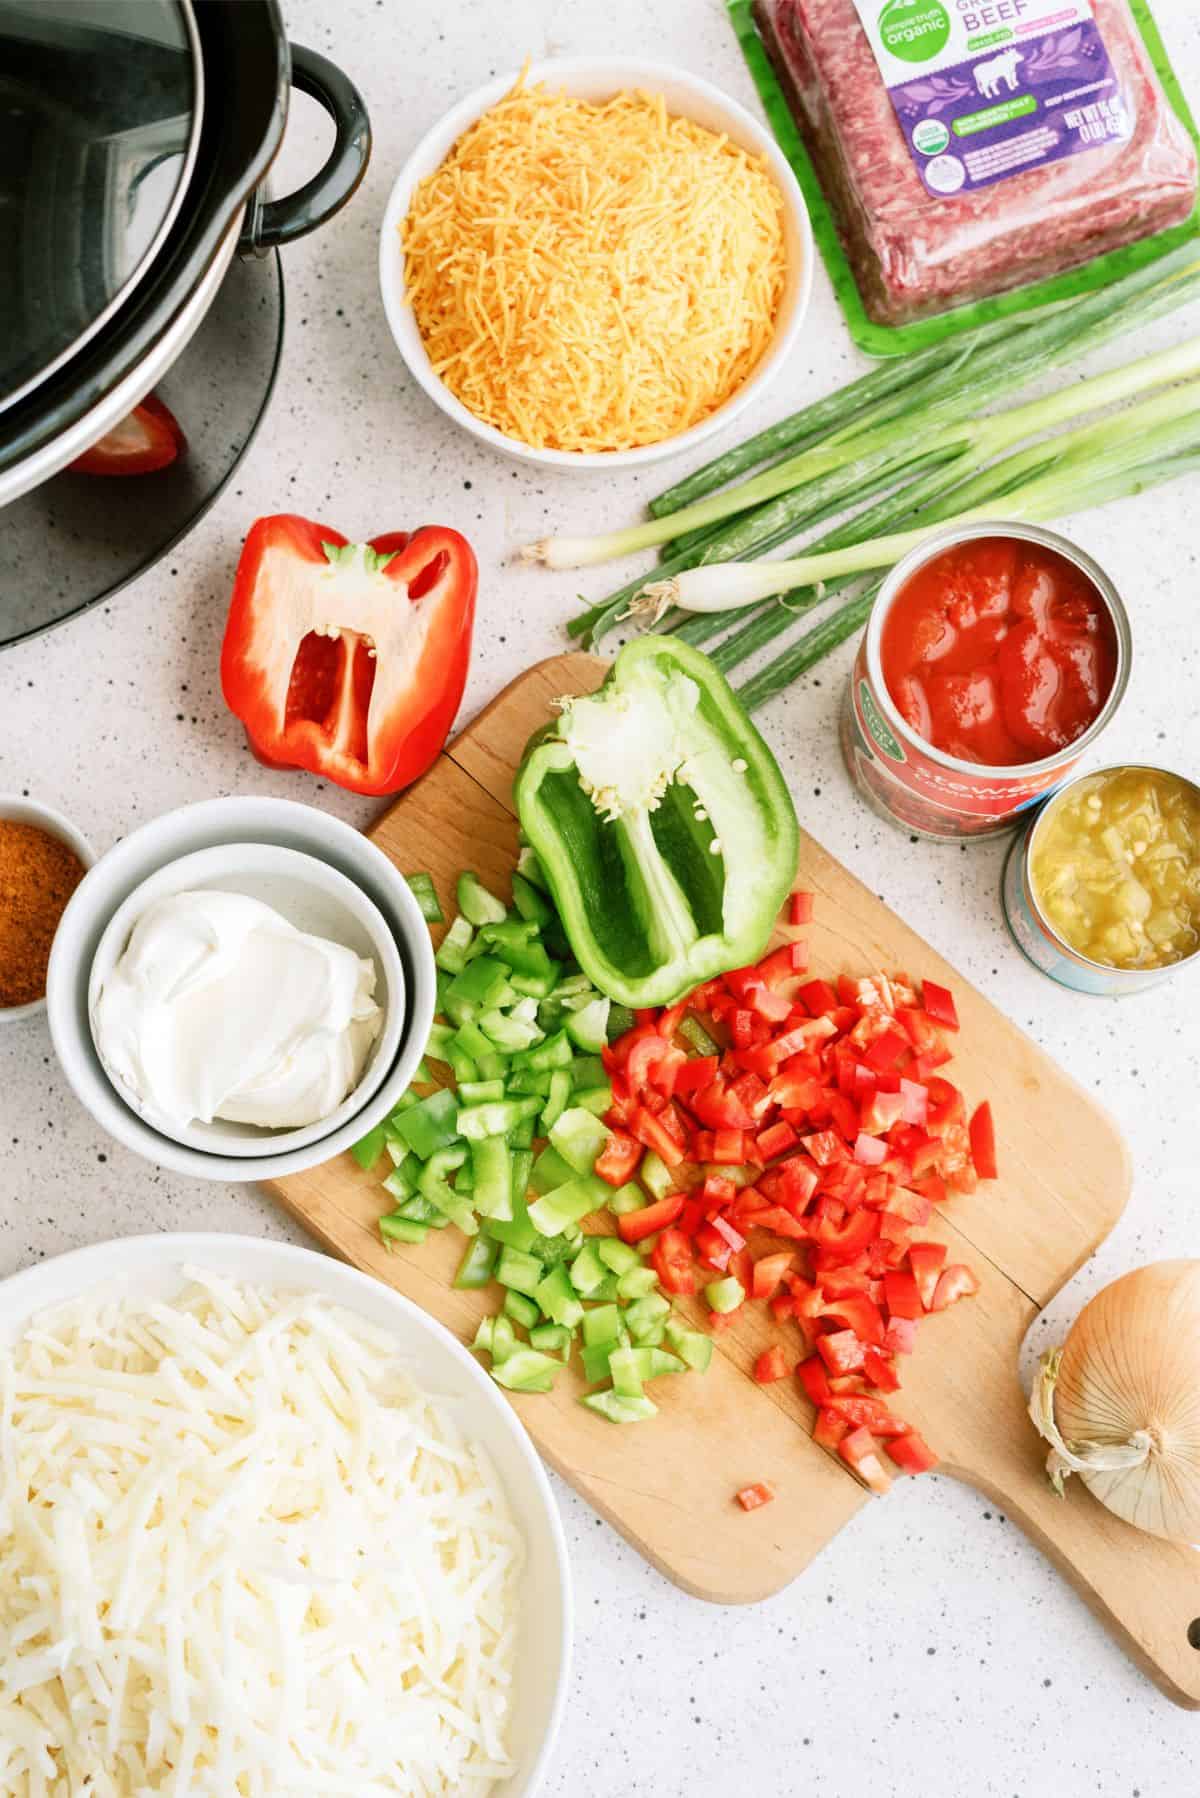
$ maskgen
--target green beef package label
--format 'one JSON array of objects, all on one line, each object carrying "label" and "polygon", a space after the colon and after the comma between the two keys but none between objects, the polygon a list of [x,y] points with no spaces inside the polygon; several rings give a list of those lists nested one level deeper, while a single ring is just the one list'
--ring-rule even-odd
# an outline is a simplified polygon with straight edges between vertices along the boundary
[{"label": "green beef package label", "polygon": [[920,177],[931,195],[946,199],[1104,144],[1129,140],[1133,123],[1088,0],[854,0]]}]

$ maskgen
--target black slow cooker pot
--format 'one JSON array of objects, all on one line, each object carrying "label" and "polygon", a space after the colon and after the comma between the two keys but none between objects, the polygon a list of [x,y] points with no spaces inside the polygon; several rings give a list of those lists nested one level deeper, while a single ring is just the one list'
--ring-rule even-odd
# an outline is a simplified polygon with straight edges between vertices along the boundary
[{"label": "black slow cooker pot", "polygon": [[[87,449],[129,413],[170,367],[210,307],[234,253],[263,254],[321,225],[349,199],[364,174],[370,151],[370,128],[361,96],[341,71],[316,52],[288,44],[275,0],[0,0],[0,506],[37,486]],[[259,189],[282,138],[291,84],[318,100],[335,122],[335,141],[323,168],[295,194],[266,202]]]}]

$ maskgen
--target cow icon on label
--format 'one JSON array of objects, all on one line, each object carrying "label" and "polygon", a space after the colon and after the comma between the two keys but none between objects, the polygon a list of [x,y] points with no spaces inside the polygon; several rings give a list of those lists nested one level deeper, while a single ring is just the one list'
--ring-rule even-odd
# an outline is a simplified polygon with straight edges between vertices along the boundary
[{"label": "cow icon on label", "polygon": [[980,95],[985,98],[996,98],[1003,83],[1011,93],[1018,87],[1018,70],[1024,59],[1021,50],[1012,48],[996,56],[977,63],[974,68],[975,78]]}]

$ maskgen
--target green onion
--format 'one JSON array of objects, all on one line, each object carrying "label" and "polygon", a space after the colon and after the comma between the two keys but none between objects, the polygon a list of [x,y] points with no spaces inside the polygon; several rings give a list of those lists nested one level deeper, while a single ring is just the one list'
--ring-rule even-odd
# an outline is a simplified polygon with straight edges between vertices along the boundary
[{"label": "green onion", "polygon": [[969,369],[983,342],[999,337],[1011,337],[1030,322],[1021,317],[990,325],[964,336],[950,350],[940,344],[907,357],[888,361],[857,380],[766,429],[723,454],[649,502],[649,511],[655,518],[678,512],[747,470],[784,452],[816,441],[849,422],[869,416],[879,418],[884,412],[883,402],[902,406],[910,388],[951,361],[956,376]]},{"label": "green onion", "polygon": [[[882,451],[907,460],[914,439],[922,444],[923,452],[977,438],[984,449],[1005,418],[1013,418],[1013,427],[1000,435],[1003,445],[1153,384],[1195,371],[1195,344],[1187,343],[1018,409],[1029,416],[1027,424],[1012,414],[962,420],[962,382],[947,392],[944,371],[936,379],[936,391],[915,413],[855,426],[781,461],[741,485],[711,495],[675,513],[618,532],[592,538],[546,538],[524,548],[522,558],[559,570],[582,567],[648,548],[711,524]],[[1014,386],[1014,375],[1022,372],[1020,354],[1024,338],[994,344],[990,358],[978,360],[970,372],[971,403],[978,409]],[[1075,333],[1065,338],[1060,324],[1056,340],[1063,347],[1074,343]],[[1044,352],[1030,358],[1036,370],[1045,366]],[[1035,419],[1044,410],[1051,422],[1042,426]]]},{"label": "green onion", "polygon": [[[774,563],[718,564],[685,571],[667,581],[648,582],[639,609],[656,609],[659,616],[668,604],[699,612],[726,612],[798,587],[814,585],[894,564],[925,541],[943,523],[958,525],[1013,520],[1039,522],[1140,489],[1147,483],[1139,477],[1146,464],[1168,463],[1200,442],[1200,380],[1164,392],[1117,416],[1069,433],[1032,456],[1041,471],[994,498],[918,528],[873,538],[850,546]],[[1200,370],[1200,341],[1186,347]],[[1064,395],[1040,403],[1036,409],[1044,415]],[[1016,458],[1024,472],[1032,463],[1028,449]]]},{"label": "green onion", "polygon": [[748,711],[754,711],[797,679],[865,624],[879,590],[880,583],[876,583],[865,592],[841,607],[827,619],[802,636],[783,654],[736,690],[738,699]]},{"label": "green onion", "polygon": [[[1200,285],[1200,256],[1193,245],[1182,250],[1100,292],[962,340],[954,353],[922,355],[916,375],[865,406],[847,397],[863,386],[860,382],[833,397],[822,417],[826,425],[843,417],[838,407],[845,402],[849,420],[816,447],[789,457],[738,488],[718,494],[699,511],[691,506],[649,526],[634,527],[642,544],[646,529],[665,531],[674,539],[671,553],[657,571],[665,579],[696,565],[761,556],[820,519],[809,488],[835,478],[821,493],[835,492],[840,471],[854,469],[843,489],[858,499],[917,471],[909,446],[919,443],[923,460],[936,442],[953,443],[950,459],[965,459],[974,446],[976,464],[1014,440],[1007,435],[996,445],[963,443],[961,420],[966,388],[972,413],[1059,365],[1167,313],[1192,298]],[[570,634],[594,644],[624,613],[625,605],[644,583],[636,580],[580,614],[567,626]],[[783,448],[812,438],[806,426],[789,435],[790,420],[742,446],[745,456],[731,472],[726,457],[711,465],[714,483]],[[603,540],[610,555],[636,547],[625,532]],[[1112,403],[1098,385],[1089,389],[1089,405]],[[1082,410],[1067,398],[1059,423]],[[1142,365],[1147,380],[1171,378]],[[703,541],[690,540],[688,529],[701,526]],[[1027,429],[1044,429],[1030,416]],[[728,521],[710,528],[714,515]],[[863,463],[873,471],[869,488]]]}]

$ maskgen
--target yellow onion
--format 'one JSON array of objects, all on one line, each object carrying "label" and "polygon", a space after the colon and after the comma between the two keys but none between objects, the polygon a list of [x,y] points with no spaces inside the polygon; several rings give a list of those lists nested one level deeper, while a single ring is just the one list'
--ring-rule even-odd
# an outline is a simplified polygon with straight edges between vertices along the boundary
[{"label": "yellow onion", "polygon": [[1091,1300],[1078,1317],[1063,1347],[1043,1355],[1029,1410],[1040,1434],[1052,1444],[1046,1471],[1059,1493],[1073,1472],[1103,1504],[1137,1529],[1185,1543],[1200,1543],[1200,1260],[1155,1263],[1121,1277]]}]

